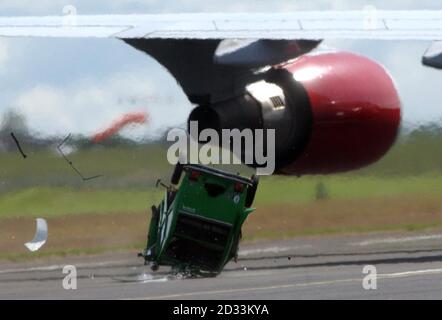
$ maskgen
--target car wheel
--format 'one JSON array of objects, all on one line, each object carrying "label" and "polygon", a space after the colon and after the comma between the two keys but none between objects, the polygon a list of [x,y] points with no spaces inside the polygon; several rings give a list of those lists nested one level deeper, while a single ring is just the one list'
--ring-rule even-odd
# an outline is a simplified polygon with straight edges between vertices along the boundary
[{"label": "car wheel", "polygon": [[175,167],[174,171],[172,175],[171,182],[172,184],[177,185],[179,183],[182,173],[183,169],[183,165],[179,162],[178,162]]},{"label": "car wheel", "polygon": [[156,271],[158,271],[159,267],[159,266],[156,262],[152,262],[151,266],[151,270],[155,272]]},{"label": "car wheel", "polygon": [[252,186],[249,186],[247,190],[246,200],[245,201],[245,205],[247,208],[251,207],[255,198],[255,197],[259,182],[259,177],[255,175],[254,174],[251,178],[252,182]]}]

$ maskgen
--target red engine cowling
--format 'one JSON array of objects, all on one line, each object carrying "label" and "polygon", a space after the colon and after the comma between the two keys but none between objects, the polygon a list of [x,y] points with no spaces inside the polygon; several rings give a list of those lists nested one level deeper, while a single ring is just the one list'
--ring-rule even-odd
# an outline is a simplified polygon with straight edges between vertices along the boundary
[{"label": "red engine cowling", "polygon": [[308,95],[312,112],[312,121],[311,134],[306,148],[294,162],[280,169],[281,174],[321,174],[353,170],[370,164],[381,158],[389,149],[395,141],[400,126],[401,114],[401,103],[392,78],[384,68],[377,63],[363,56],[344,52],[338,52],[313,55],[304,55],[283,67],[292,73],[297,81],[301,82]]},{"label": "red engine cowling", "polygon": [[212,128],[220,132],[224,129],[275,129],[276,135],[275,157],[276,173],[290,175],[335,173],[359,168],[374,162],[384,155],[394,142],[400,125],[401,111],[400,100],[392,78],[381,65],[365,57],[347,52],[334,52],[302,56],[290,62],[271,69],[264,74],[262,80],[248,85],[245,95],[208,106],[201,106],[193,110],[188,121],[198,121],[200,130]]}]

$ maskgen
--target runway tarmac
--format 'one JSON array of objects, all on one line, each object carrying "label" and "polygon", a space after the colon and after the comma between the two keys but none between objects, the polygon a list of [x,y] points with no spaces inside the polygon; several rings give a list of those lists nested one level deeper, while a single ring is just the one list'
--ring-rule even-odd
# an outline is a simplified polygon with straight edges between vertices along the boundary
[{"label": "runway tarmac", "polygon": [[[224,272],[216,278],[180,279],[170,276],[165,268],[153,275],[148,267],[142,266],[142,261],[133,254],[122,253],[93,256],[77,256],[52,259],[44,261],[21,263],[0,262],[0,299],[207,299],[412,299],[442,299],[442,233],[395,233],[358,236],[339,236],[300,238],[292,240],[266,241],[241,245],[240,261],[228,265]],[[77,290],[65,290],[62,285],[65,275],[62,270],[65,265],[74,265],[77,270]],[[368,290],[363,288],[363,268],[367,265],[375,266],[377,273],[376,288]]]}]

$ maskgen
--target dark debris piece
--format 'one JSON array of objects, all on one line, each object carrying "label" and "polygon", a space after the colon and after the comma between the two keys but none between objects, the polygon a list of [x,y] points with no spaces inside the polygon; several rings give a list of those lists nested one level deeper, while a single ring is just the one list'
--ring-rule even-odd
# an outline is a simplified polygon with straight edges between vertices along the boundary
[{"label": "dark debris piece", "polygon": [[77,174],[81,177],[83,181],[87,181],[92,180],[103,176],[101,175],[97,175],[89,177],[84,177],[82,173],[76,168],[71,160],[67,158],[67,157],[64,153],[61,147],[68,141],[71,136],[71,134],[69,134],[57,147],[57,148],[59,152],[65,160]]},{"label": "dark debris piece", "polygon": [[23,157],[24,158],[25,158],[26,160],[27,156],[22,149],[20,144],[18,140],[14,134],[15,133],[11,132],[11,136],[13,139],[19,151]]}]

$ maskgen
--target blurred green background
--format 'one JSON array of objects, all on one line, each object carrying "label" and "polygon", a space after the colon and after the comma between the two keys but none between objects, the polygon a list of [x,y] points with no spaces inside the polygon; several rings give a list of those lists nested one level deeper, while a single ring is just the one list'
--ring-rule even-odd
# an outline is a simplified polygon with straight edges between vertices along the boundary
[{"label": "blurred green background", "polygon": [[[163,188],[155,188],[156,179],[161,179],[168,184],[173,168],[166,160],[168,143],[164,140],[138,143],[116,136],[97,146],[84,137],[74,135],[62,148],[77,169],[86,177],[102,175],[89,181],[83,181],[59,153],[57,146],[64,137],[43,140],[23,132],[15,132],[28,158],[21,157],[7,127],[0,130],[0,258],[12,258],[27,255],[22,247],[22,241],[29,240],[33,233],[35,217],[48,218],[52,240],[39,255],[74,253],[89,253],[126,248],[142,248],[146,235],[150,206],[159,202],[164,192]],[[254,205],[257,209],[244,225],[244,236],[246,240],[269,238],[281,238],[339,233],[353,233],[379,231],[413,231],[442,227],[442,129],[436,125],[428,125],[417,128],[402,130],[395,145],[385,157],[369,167],[349,173],[324,176],[285,177],[279,176],[262,177]],[[254,171],[244,166],[231,166],[222,168],[251,175]]]},{"label": "blurred green background", "polygon": [[[72,137],[61,150],[77,150],[67,155],[77,169],[86,177],[98,175],[102,176],[89,181],[83,181],[80,177],[59,154],[57,147],[60,140],[40,142],[40,146],[35,142],[22,142],[22,146],[28,156],[25,160],[19,153],[14,145],[0,153],[0,219],[19,216],[47,217],[70,214],[143,212],[162,197],[162,190],[154,187],[158,177],[168,183],[173,167],[166,161],[167,143],[155,142],[137,144],[119,137],[110,139],[103,145],[93,145],[81,137]],[[427,125],[401,134],[393,148],[383,159],[371,166],[351,173],[322,176],[286,177],[274,176],[262,178],[256,202],[257,206],[276,204],[308,203],[319,200],[380,198],[401,196],[440,196],[442,192],[442,129],[435,125]],[[250,175],[253,170],[240,166],[231,166],[226,169]],[[10,138],[6,131],[2,138]],[[28,140],[22,137],[22,141]]]}]

